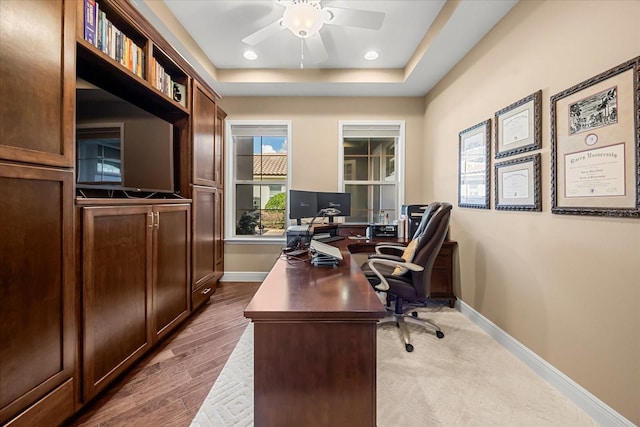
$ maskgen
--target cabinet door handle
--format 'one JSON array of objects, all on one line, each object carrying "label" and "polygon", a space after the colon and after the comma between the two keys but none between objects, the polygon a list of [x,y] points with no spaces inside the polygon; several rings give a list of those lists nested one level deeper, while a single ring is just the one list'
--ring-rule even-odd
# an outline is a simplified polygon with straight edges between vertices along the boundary
[{"label": "cabinet door handle", "polygon": [[211,288],[208,288],[202,291],[203,296],[204,295],[208,294],[211,290]]},{"label": "cabinet door handle", "polygon": [[158,228],[159,228],[159,212],[155,212],[155,227]]},{"label": "cabinet door handle", "polygon": [[148,227],[151,228],[154,226],[153,221],[154,223],[153,218],[153,213],[151,212],[148,213],[149,221]]}]

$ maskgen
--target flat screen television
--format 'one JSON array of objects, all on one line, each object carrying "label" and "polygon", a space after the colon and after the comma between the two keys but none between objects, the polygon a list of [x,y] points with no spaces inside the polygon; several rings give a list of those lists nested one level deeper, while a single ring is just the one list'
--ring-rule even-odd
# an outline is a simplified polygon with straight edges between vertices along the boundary
[{"label": "flat screen television", "polygon": [[316,192],[299,190],[289,190],[289,219],[297,219],[297,224],[301,226],[301,218],[312,218],[318,213]]},{"label": "flat screen television", "polygon": [[150,192],[174,193],[174,129],[172,124],[128,102],[92,85],[80,85],[76,91],[77,108],[76,119],[76,187],[82,189],[99,189]]},{"label": "flat screen television", "polygon": [[325,210],[325,215],[329,218],[329,222],[332,224],[335,216],[342,216],[346,217],[351,216],[351,194],[342,192],[317,192],[317,206],[318,210]]}]

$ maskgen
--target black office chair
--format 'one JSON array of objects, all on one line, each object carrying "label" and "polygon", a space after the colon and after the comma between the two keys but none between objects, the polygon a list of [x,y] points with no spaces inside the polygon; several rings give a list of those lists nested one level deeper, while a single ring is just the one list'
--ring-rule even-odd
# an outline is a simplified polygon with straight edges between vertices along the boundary
[{"label": "black office chair", "polygon": [[[437,202],[433,202],[427,205],[421,217],[421,220],[411,239],[413,241],[424,232],[428,223],[433,216],[434,213],[441,207],[441,203]],[[375,245],[375,252],[381,254],[381,253],[401,256],[407,246],[405,244],[394,242],[381,242]]]},{"label": "black office chair", "polygon": [[[448,231],[452,205],[448,203],[442,203],[428,221],[426,226],[422,233],[411,241],[415,243],[415,252],[410,262],[401,257],[385,254],[371,254],[363,268],[366,276],[377,291],[386,292],[388,316],[380,320],[379,325],[394,322],[399,327],[401,336],[404,342],[406,351],[413,352],[413,346],[410,342],[409,330],[405,322],[409,322],[434,329],[437,338],[443,338],[444,334],[438,325],[427,319],[419,318],[417,312],[412,310],[417,306],[425,306],[430,294],[432,268]],[[389,307],[393,300],[394,308]]]}]

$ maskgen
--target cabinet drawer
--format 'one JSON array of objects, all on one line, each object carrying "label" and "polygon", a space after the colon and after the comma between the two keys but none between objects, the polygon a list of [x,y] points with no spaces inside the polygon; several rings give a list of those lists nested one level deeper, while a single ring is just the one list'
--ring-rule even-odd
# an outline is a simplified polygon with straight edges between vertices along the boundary
[{"label": "cabinet drawer", "polygon": [[436,258],[434,262],[433,268],[436,269],[448,269],[450,264],[450,256],[445,254],[441,252]]},{"label": "cabinet drawer", "polygon": [[192,302],[192,311],[195,310],[206,303],[215,290],[215,282],[209,282],[196,290],[192,292],[191,298]]},{"label": "cabinet drawer", "polygon": [[338,229],[338,235],[341,236],[346,237],[354,235],[358,235],[365,236],[366,232],[367,225],[340,225]]}]

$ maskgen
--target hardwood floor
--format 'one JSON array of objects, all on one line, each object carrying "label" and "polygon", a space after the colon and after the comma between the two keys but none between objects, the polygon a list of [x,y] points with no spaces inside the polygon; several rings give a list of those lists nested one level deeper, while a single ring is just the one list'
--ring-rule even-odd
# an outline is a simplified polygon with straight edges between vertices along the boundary
[{"label": "hardwood floor", "polygon": [[219,283],[209,303],[190,318],[103,394],[68,423],[68,427],[89,426],[188,426],[214,383],[249,321],[242,314],[261,283],[235,282]]}]

